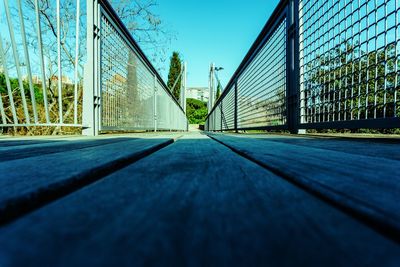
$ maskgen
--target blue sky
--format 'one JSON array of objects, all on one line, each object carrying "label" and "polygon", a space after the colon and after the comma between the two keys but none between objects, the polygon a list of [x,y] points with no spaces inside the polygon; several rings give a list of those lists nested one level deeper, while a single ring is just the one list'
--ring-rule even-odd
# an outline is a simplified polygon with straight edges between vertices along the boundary
[{"label": "blue sky", "polygon": [[[277,0],[213,0],[172,0],[158,0],[158,6],[153,10],[158,14],[169,29],[176,33],[177,40],[172,41],[171,46],[170,55],[174,50],[181,53],[188,65],[188,86],[208,86],[208,69],[211,62],[215,62],[217,66],[225,67],[220,74],[220,78],[224,87],[227,83],[253,43],[275,8],[279,1]],[[164,78],[167,73],[163,73]]]},{"label": "blue sky", "polygon": [[[219,74],[223,87],[228,82],[265,24],[280,0],[191,0],[157,0],[158,6],[153,8],[153,12],[160,16],[166,29],[174,33],[176,37],[169,46],[168,57],[174,51],[179,51],[188,65],[188,86],[208,86],[208,74],[210,63],[213,62],[219,67],[225,68]],[[161,73],[164,79],[167,79],[169,60],[165,64],[165,70]],[[3,23],[0,30],[3,37],[8,37],[8,32]],[[3,12],[1,12],[0,23],[5,21]],[[1,11],[4,5],[0,4]],[[81,0],[82,4],[86,1]]]}]

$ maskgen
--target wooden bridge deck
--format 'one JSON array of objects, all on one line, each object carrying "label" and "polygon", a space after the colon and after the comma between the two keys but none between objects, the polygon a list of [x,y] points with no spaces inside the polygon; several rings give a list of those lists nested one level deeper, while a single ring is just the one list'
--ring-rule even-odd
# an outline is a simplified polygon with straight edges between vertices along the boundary
[{"label": "wooden bridge deck", "polygon": [[27,140],[0,138],[0,266],[194,266],[400,266],[400,140],[386,139],[351,139],[277,136],[267,135],[234,135],[190,133],[186,134],[162,134],[70,138],[32,139]]}]

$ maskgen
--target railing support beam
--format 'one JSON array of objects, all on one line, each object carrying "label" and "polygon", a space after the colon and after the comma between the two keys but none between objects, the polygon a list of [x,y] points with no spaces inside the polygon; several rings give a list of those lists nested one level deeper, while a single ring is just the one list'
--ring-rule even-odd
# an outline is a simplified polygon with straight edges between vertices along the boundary
[{"label": "railing support beam", "polygon": [[83,127],[82,134],[86,136],[98,136],[100,129],[100,107],[101,101],[100,94],[100,64],[99,66],[100,58],[100,51],[99,46],[100,38],[99,15],[99,9],[98,0],[87,0],[87,62],[84,71],[84,82],[83,105],[82,123]]},{"label": "railing support beam", "polygon": [[234,128],[236,133],[238,133],[238,88],[237,81],[236,79],[234,86],[234,118]]},{"label": "railing support beam", "polygon": [[154,87],[153,108],[153,112],[154,118],[153,116],[154,122],[154,132],[157,132],[157,77],[158,76],[154,75]]},{"label": "railing support beam", "polygon": [[299,127],[298,129],[300,123],[299,118],[300,87],[299,82],[300,81],[299,76],[299,30],[299,0],[290,0],[287,10],[287,21],[286,19],[287,27],[287,64],[286,62],[287,70],[286,68],[287,76],[287,99],[286,103],[287,115],[287,122],[290,133],[295,134],[299,134]]}]

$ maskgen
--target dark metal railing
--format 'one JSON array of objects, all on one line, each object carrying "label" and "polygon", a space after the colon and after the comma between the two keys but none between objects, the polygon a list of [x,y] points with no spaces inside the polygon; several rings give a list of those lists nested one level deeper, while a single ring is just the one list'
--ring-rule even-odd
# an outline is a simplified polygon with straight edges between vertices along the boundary
[{"label": "dark metal railing", "polygon": [[46,1],[0,0],[0,128],[21,127],[68,127],[77,130],[83,129],[83,135],[98,135],[101,131],[162,130],[187,130],[187,121],[184,109],[185,103],[179,104],[157,71],[147,58],[115,11],[107,0],[62,0]]},{"label": "dark metal railing", "polygon": [[400,23],[398,19],[400,15],[400,2],[391,0],[382,1],[290,0],[282,0],[228,84],[225,90],[210,112],[206,122],[206,129],[210,131],[267,130],[288,130],[295,133],[302,129],[400,128],[399,94],[400,90]]},{"label": "dark metal railing", "polygon": [[94,25],[88,28],[88,63],[87,89],[84,95],[84,108],[83,117],[84,133],[91,135],[96,134],[100,131],[163,130],[176,130],[183,131],[187,130],[187,119],[183,109],[168,88],[157,71],[147,58],[108,1],[104,0],[87,0],[91,3],[88,7],[88,25]]}]

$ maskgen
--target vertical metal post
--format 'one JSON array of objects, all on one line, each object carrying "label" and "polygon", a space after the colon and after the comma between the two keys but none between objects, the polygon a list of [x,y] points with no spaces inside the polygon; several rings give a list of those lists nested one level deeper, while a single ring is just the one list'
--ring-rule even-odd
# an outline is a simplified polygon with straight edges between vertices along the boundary
[{"label": "vertical metal post", "polygon": [[75,55],[74,84],[74,124],[78,124],[78,75],[79,55],[79,48],[80,18],[80,0],[77,0],[76,3],[77,3],[76,10],[76,30],[75,51]]},{"label": "vertical metal post", "polygon": [[[180,95],[179,99],[180,105],[184,110],[184,102],[185,86],[185,69],[184,62],[182,62],[181,65],[182,65],[181,70],[181,72],[179,76],[181,80],[180,89]],[[179,81],[179,78],[178,79]]]},{"label": "vertical metal post", "polygon": [[220,110],[221,116],[220,125],[221,133],[223,130],[223,101],[221,101],[220,104]]},{"label": "vertical metal post", "polygon": [[[4,109],[4,107],[1,94],[0,95],[0,110],[2,122],[3,125],[5,125],[7,124],[6,115]],[[5,57],[3,56],[2,41],[2,37],[0,34],[0,47],[1,45],[0,54],[0,60],[3,65],[3,66],[4,71],[6,67],[5,64]]]},{"label": "vertical metal post", "polygon": [[172,126],[173,128],[172,123],[173,119],[172,112],[173,108],[172,110],[172,102],[173,104],[172,97],[168,103],[169,111],[168,109],[169,119],[170,132],[172,132]]},{"label": "vertical metal post", "polygon": [[99,120],[101,99],[100,79],[99,55],[100,47],[100,28],[98,25],[100,16],[99,12],[98,0],[87,0],[87,63],[85,66],[83,104],[83,135],[90,136],[96,136],[99,132]]},{"label": "vertical metal post", "polygon": [[4,4],[6,16],[7,21],[10,35],[12,50],[13,50],[14,60],[16,67],[19,85],[23,106],[26,122],[28,124],[30,124],[30,118],[25,95],[23,83],[22,76],[20,68],[21,66],[17,49],[17,46],[14,33],[14,29],[9,6],[9,2],[8,0],[4,0]]},{"label": "vertical metal post", "polygon": [[298,134],[299,128],[300,117],[299,106],[300,88],[299,83],[299,41],[299,0],[290,0],[289,5],[287,9],[287,17],[286,21],[287,25],[287,44],[286,48],[287,54],[286,64],[287,82],[287,102],[286,106],[287,110],[287,122],[289,130],[292,134]]},{"label": "vertical metal post", "polygon": [[96,58],[95,63],[95,72],[97,76],[95,80],[95,107],[96,125],[96,135],[98,135],[101,130],[102,124],[101,125],[102,119],[102,79],[101,60],[102,56],[101,41],[101,9],[99,4],[99,0],[96,0],[96,4],[94,12],[95,12],[96,32],[95,54]]},{"label": "vertical metal post", "polygon": [[215,104],[215,65],[214,63],[212,64],[211,75],[212,86],[211,89],[212,87],[212,91],[211,98],[212,96],[211,107],[213,108]]},{"label": "vertical metal post", "polygon": [[19,19],[20,21],[21,35],[22,43],[24,50],[25,61],[27,70],[27,74],[29,86],[30,91],[32,108],[34,116],[34,120],[37,125],[38,121],[38,117],[36,103],[34,88],[33,84],[31,67],[29,54],[27,46],[25,27],[25,25],[22,11],[21,0],[18,0],[17,2]]},{"label": "vertical metal post", "polygon": [[187,82],[187,64],[188,63],[184,62],[183,69],[184,70],[183,75],[183,109],[185,114],[186,114],[187,104],[186,98]]},{"label": "vertical metal post", "polygon": [[214,76],[215,65],[213,62],[210,67],[209,85],[209,94],[210,92],[209,101],[209,112],[211,111],[214,105],[214,96],[215,98],[214,91],[214,83],[215,85]]},{"label": "vertical metal post", "polygon": [[[303,12],[303,7],[300,7],[300,1],[297,1],[297,3],[295,6],[298,18],[297,19],[297,24],[298,31],[297,35],[299,39],[298,54],[299,55],[298,62],[298,76],[299,98],[298,115],[299,117],[297,121],[298,121],[299,125],[306,122],[305,121],[306,116],[305,109],[306,105],[305,98],[305,94],[303,86],[304,86],[303,80],[300,80],[300,36],[299,37],[300,31],[300,22],[299,18],[304,16],[302,15],[304,14],[300,14],[300,12]],[[307,130],[301,129],[299,129],[298,132],[300,134],[305,134]],[[302,46],[301,50],[303,50]],[[303,78],[305,77],[301,78],[301,79],[305,79]],[[325,102],[325,100],[322,101]]]},{"label": "vertical metal post", "polygon": [[0,93],[0,107],[1,121],[4,126],[7,123],[6,118],[5,112],[4,110],[4,106],[2,101],[2,97]]},{"label": "vertical metal post", "polygon": [[217,130],[217,118],[216,114],[217,116],[216,110],[217,110],[216,108],[214,113],[213,111],[213,131],[216,132]]},{"label": "vertical metal post", "polygon": [[35,9],[37,28],[38,45],[40,62],[41,74],[42,84],[43,98],[45,111],[46,123],[50,123],[49,106],[48,108],[47,92],[46,81],[45,66],[43,48],[42,34],[40,17],[39,8],[39,0],[35,0]]},{"label": "vertical metal post", "polygon": [[155,73],[154,75],[154,84],[153,88],[154,94],[153,108],[154,122],[154,132],[157,132],[157,77]]},{"label": "vertical metal post", "polygon": [[2,99],[2,96],[0,92],[0,108],[1,120],[1,124],[5,125],[7,124],[5,110],[4,112],[4,107]]},{"label": "vertical metal post", "polygon": [[211,69],[210,67],[209,74],[209,78],[208,83],[209,81],[208,88],[209,93],[208,104],[208,114],[210,114],[212,106],[211,108]]},{"label": "vertical metal post", "polygon": [[234,86],[234,129],[237,134],[238,132],[238,88],[237,81],[236,79]]},{"label": "vertical metal post", "polygon": [[59,123],[63,125],[63,113],[62,86],[62,70],[61,49],[61,23],[60,4],[60,0],[57,0],[56,10],[57,16],[57,43],[58,73],[58,95],[59,115]]},{"label": "vertical metal post", "polygon": [[13,117],[13,121],[14,125],[18,124],[18,120],[15,107],[11,85],[9,76],[8,71],[7,63],[7,59],[3,46],[3,40],[0,31],[0,58],[3,64],[3,68],[5,77],[8,94],[11,110]]}]

